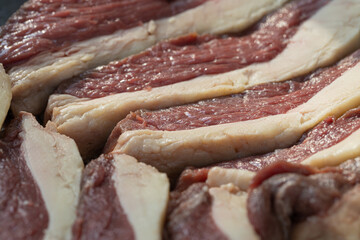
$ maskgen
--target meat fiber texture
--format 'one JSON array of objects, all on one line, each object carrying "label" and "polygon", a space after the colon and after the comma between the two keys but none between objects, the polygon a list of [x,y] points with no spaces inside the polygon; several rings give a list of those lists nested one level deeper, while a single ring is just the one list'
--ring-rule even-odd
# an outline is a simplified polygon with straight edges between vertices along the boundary
[{"label": "meat fiber texture", "polygon": [[275,162],[283,161],[302,164],[308,166],[321,168],[329,166],[336,166],[349,159],[360,156],[358,140],[360,132],[359,109],[354,109],[349,111],[338,119],[328,118],[322,122],[303,136],[300,142],[288,148],[280,149],[261,155],[242,158],[235,160],[214,165],[210,167],[199,169],[189,169],[184,171],[181,176],[178,184],[186,186],[194,182],[205,182],[212,187],[220,186],[224,184],[232,183],[240,189],[245,190],[247,189],[256,173],[262,169]]},{"label": "meat fiber texture", "polygon": [[251,120],[198,128],[188,130],[170,131],[138,130],[128,131],[120,135],[115,150],[135,156],[138,160],[146,162],[167,173],[173,173],[181,171],[185,166],[203,166],[221,161],[231,160],[237,158],[262,153],[289,146],[296,142],[304,132],[310,129],[329,116],[339,116],[348,110],[359,105],[360,97],[359,92],[360,84],[357,78],[359,71],[359,63],[357,63],[312,97],[306,102],[284,113]]},{"label": "meat fiber texture", "polygon": [[[226,32],[238,31],[245,28],[256,21],[268,12],[280,6],[286,0],[263,0],[259,1],[231,0],[223,0],[221,1],[207,1],[196,7],[173,16],[144,23],[130,29],[120,30],[108,35],[99,36],[84,40],[72,43],[68,46],[59,49],[55,51],[44,51],[10,68],[8,72],[11,77],[13,97],[12,108],[13,112],[17,113],[22,110],[38,114],[42,112],[46,105],[48,97],[57,85],[64,80],[69,78],[91,68],[108,63],[112,60],[119,59],[140,51],[162,39],[173,37],[192,32],[220,34]],[[58,15],[65,14],[60,11]]]},{"label": "meat fiber texture", "polygon": [[[71,233],[71,227],[76,215],[75,213],[80,191],[80,181],[83,168],[83,163],[75,143],[72,139],[57,133],[53,127],[49,125],[45,129],[41,127],[32,115],[28,113],[21,113],[11,129],[6,129],[7,134],[4,139],[3,146],[7,145],[10,149],[2,151],[2,154],[9,153],[8,155],[3,155],[2,158],[13,162],[22,161],[29,174],[35,183],[36,189],[28,189],[23,191],[35,191],[44,203],[46,209],[48,220],[42,233],[42,239],[70,239]],[[36,206],[39,202],[26,201],[27,194],[20,194],[14,197],[20,202],[16,208],[6,209],[7,204],[1,212],[5,213],[10,210],[14,215],[9,214],[9,219],[1,222],[3,223],[20,221],[19,223],[9,228],[2,228],[1,234],[12,232],[17,227],[21,226],[22,228],[11,236],[7,235],[6,239],[15,239],[22,234],[30,234],[22,237],[32,240],[32,232],[35,233],[34,229],[27,229],[32,223],[38,221],[38,219],[30,219],[28,225],[21,225],[26,219],[27,213],[38,214],[33,212]],[[20,173],[20,181],[16,186],[9,194],[17,193],[27,186],[26,176]],[[19,171],[20,167],[14,164],[12,170]],[[16,217],[16,209],[19,210],[20,218],[10,219]],[[39,220],[43,217],[39,212]],[[5,198],[0,202],[6,202]],[[6,181],[10,181],[11,177]]]},{"label": "meat fiber texture", "polygon": [[[257,84],[274,81],[283,81],[309,72],[319,67],[332,63],[358,47],[360,30],[358,27],[360,22],[360,1],[356,0],[348,1],[333,0],[323,7],[313,16],[301,25],[295,35],[289,40],[289,44],[279,55],[269,62],[254,64],[241,69],[226,73],[199,77],[188,81],[151,89],[134,92],[117,94],[97,99],[68,103],[66,96],[60,96],[60,101],[66,105],[53,108],[51,120],[57,125],[58,131],[73,138],[77,143],[83,156],[87,156],[92,151],[102,147],[111,131],[118,121],[125,117],[129,112],[142,108],[155,109],[197,101],[202,99],[237,93]],[[147,148],[148,144],[144,145],[148,153],[162,149],[161,144],[154,143],[153,149]],[[206,151],[198,149],[196,155],[207,155]],[[192,152],[193,150],[188,149],[183,151]],[[91,136],[97,135],[96,140]],[[194,150],[198,147],[194,145]],[[232,151],[229,146],[228,151]],[[50,100],[50,109],[52,100]]]},{"label": "meat fiber texture", "polygon": [[0,130],[1,128],[3,123],[8,113],[11,101],[12,96],[11,91],[11,86],[9,77],[5,72],[4,68],[3,67],[1,63],[0,66],[0,113]]}]

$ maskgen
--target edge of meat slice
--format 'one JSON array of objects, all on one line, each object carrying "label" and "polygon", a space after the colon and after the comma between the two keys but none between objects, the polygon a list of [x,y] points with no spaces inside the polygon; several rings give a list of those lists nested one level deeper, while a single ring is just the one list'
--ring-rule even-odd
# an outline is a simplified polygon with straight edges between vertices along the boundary
[{"label": "edge of meat slice", "polygon": [[2,126],[2,125],[7,115],[10,105],[12,96],[11,91],[10,77],[6,74],[2,64],[0,64],[0,97],[1,101],[0,112],[0,131]]}]

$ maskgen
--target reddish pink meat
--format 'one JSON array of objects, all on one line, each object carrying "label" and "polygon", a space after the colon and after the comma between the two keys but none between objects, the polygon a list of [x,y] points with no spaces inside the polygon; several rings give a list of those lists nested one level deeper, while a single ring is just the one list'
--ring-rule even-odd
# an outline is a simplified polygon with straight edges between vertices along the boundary
[{"label": "reddish pink meat", "polygon": [[[212,167],[217,166],[225,168],[242,169],[257,172],[272,164],[276,164],[279,163],[277,169],[269,168],[272,171],[262,171],[262,173],[257,176],[253,185],[255,187],[268,177],[276,173],[287,172],[286,167],[288,166],[278,162],[298,163],[318,152],[328,148],[340,142],[360,128],[360,108],[349,111],[338,119],[332,118],[328,118],[304,135],[299,142],[290,148],[280,149],[274,151],[263,155],[252,156],[238,159],[213,165],[206,168],[194,169],[188,169],[183,172],[180,177],[176,188],[184,189],[196,182],[206,182],[208,172]],[[285,166],[285,170],[283,170],[283,166]]]},{"label": "reddish pink meat", "polygon": [[205,184],[199,183],[193,185],[184,191],[176,190],[171,193],[170,198],[167,216],[167,221],[165,227],[165,232],[168,234],[166,239],[179,240],[191,239],[198,240],[206,239],[209,240],[223,240],[228,239],[223,232],[219,229],[214,221],[212,214],[212,204],[213,200],[209,192],[209,187]]},{"label": "reddish pink meat", "polygon": [[155,111],[140,110],[130,114],[123,120],[118,123],[111,136],[112,139],[117,139],[121,133],[131,130],[143,129],[162,130],[172,131],[190,129],[221,124],[250,120],[278,114],[284,113],[306,102],[317,93],[336,79],[342,74],[360,61],[360,50],[341,61],[336,65],[328,68],[320,69],[308,76],[288,81],[276,83],[269,83],[258,85],[247,90],[243,93],[219,98],[215,98],[194,103]]},{"label": "reddish pink meat", "polygon": [[32,240],[43,239],[44,235],[49,223],[49,215],[43,198],[38,185],[27,164],[25,159],[26,153],[22,151],[22,146],[24,139],[22,134],[21,116],[17,118],[6,128],[5,135],[0,141],[0,239],[25,239]]},{"label": "reddish pink meat", "polygon": [[73,236],[72,237],[73,240],[98,240],[96,239],[113,240],[117,239],[126,240],[134,240],[135,236],[133,228],[130,223],[117,195],[112,177],[114,169],[112,155],[101,155],[100,157],[90,162],[86,167],[83,173],[81,187],[81,193],[76,213],[77,213],[75,222],[72,229]]},{"label": "reddish pink meat", "polygon": [[244,67],[254,63],[269,61],[280,53],[286,46],[289,40],[297,30],[300,24],[311,16],[330,0],[296,0],[288,4],[266,18],[247,35],[240,37],[222,37],[189,35],[175,40],[162,42],[142,53],[87,72],[77,78],[73,79],[59,87],[58,93],[70,94],[82,98],[97,98],[116,93],[129,92],[158,87],[189,80],[202,75],[223,73]]},{"label": "reddish pink meat", "polygon": [[71,0],[57,0],[53,1],[45,0],[29,0],[10,18],[6,24],[0,28],[0,62],[8,67],[17,63],[23,60],[27,60],[37,54],[44,51],[55,51],[60,48],[68,46],[73,42],[85,40],[97,36],[110,34],[120,29],[127,29],[140,25],[153,19],[158,19],[174,15],[204,3],[207,0],[175,0],[171,1],[163,0],[93,0],[89,1]]}]

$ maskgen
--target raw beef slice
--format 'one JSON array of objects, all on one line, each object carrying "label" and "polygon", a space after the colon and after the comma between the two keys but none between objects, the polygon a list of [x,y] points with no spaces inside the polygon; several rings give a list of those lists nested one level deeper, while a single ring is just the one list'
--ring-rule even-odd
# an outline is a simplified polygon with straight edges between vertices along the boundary
[{"label": "raw beef slice", "polygon": [[92,161],[86,167],[82,179],[80,200],[77,209],[77,213],[76,220],[73,227],[73,239],[117,239],[158,240],[162,239],[162,235],[166,209],[169,195],[169,183],[165,174],[160,173],[154,168],[143,163],[138,163],[137,160],[131,157],[117,153],[111,153],[102,156]]},{"label": "raw beef slice", "polygon": [[[229,183],[231,183],[243,190],[247,189],[255,174],[264,168],[274,163],[285,161],[292,163],[299,163],[316,167],[323,167],[337,165],[349,159],[360,156],[360,147],[359,143],[360,129],[360,109],[358,108],[349,111],[339,118],[331,117],[327,118],[315,127],[303,135],[299,141],[289,148],[277,149],[275,151],[261,155],[239,158],[231,161],[227,161],[199,169],[189,168],[182,172],[178,184],[181,188],[185,188],[190,185],[197,182],[205,182],[210,186],[214,187]],[[278,169],[281,171],[281,164]]]},{"label": "raw beef slice", "polygon": [[0,239],[69,239],[71,235],[71,227],[75,219],[75,213],[80,191],[80,180],[83,167],[83,163],[74,141],[65,136],[56,133],[52,127],[42,128],[31,114],[21,113],[6,130],[4,138],[0,140],[0,230]]}]

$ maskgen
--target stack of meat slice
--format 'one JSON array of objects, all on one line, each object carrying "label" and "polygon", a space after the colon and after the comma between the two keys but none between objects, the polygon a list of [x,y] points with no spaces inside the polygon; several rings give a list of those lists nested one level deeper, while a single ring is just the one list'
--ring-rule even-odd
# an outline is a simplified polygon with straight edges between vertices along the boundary
[{"label": "stack of meat slice", "polygon": [[226,32],[240,31],[258,20],[265,14],[282,5],[287,0],[261,0],[257,1],[229,0],[216,1],[212,0],[176,0],[172,1],[158,0],[126,0],[64,1],[28,0],[8,21],[1,29],[0,36],[0,62],[4,64],[11,77],[14,99],[12,103],[12,109],[16,113],[22,110],[40,114],[45,108],[48,96],[60,82],[86,70],[138,52],[162,39],[173,37],[192,32],[220,34]]},{"label": "stack of meat slice", "polygon": [[109,149],[115,149],[133,156],[169,174],[179,173],[185,166],[202,166],[239,157],[262,153],[294,144],[301,136],[305,132],[327,117],[333,115],[339,116],[348,110],[360,104],[360,84],[358,80],[359,72],[360,50],[342,60],[334,66],[318,70],[305,77],[278,83],[269,83],[258,85],[241,94],[207,100],[192,104],[155,111],[141,111],[131,114],[117,125],[107,144]]},{"label": "stack of meat slice", "polygon": [[360,1],[356,0],[295,0],[271,14],[245,35],[238,37],[217,38],[209,36],[196,36],[192,35],[175,40],[160,43],[140,54],[88,72],[59,88],[58,93],[50,98],[48,108],[49,115],[57,125],[59,132],[72,137],[77,143],[83,156],[88,156],[91,151],[101,148],[115,125],[131,111],[143,108],[155,109],[197,101],[202,99],[237,93],[257,84],[266,82],[283,81],[301,75],[325,65],[329,65],[359,47],[360,21]]},{"label": "stack of meat slice", "polygon": [[169,183],[165,174],[159,172],[154,168],[138,162],[132,157],[116,153],[104,155],[90,163],[83,172],[83,163],[76,145],[73,140],[63,135],[56,133],[52,125],[42,128],[31,114],[21,113],[6,129],[4,136],[0,141],[0,229],[0,239],[153,239],[161,239],[169,193]]},{"label": "stack of meat slice", "polygon": [[[360,234],[360,80],[360,0],[276,0],[171,0],[127,0],[63,1],[29,0],[0,30],[0,87],[0,239],[250,239],[356,239]],[[51,120],[44,129],[32,114],[20,111],[27,110],[40,115],[51,93],[44,118]],[[6,116],[11,103],[14,114]],[[175,186],[171,190],[168,176]]]},{"label": "stack of meat slice", "polygon": [[[358,139],[360,131],[360,109],[353,109],[337,119],[329,118],[303,136],[302,140],[297,144],[289,148],[277,150],[268,154],[244,158],[202,169],[187,169],[180,178],[176,188],[172,193],[166,230],[172,239],[181,239],[186,235],[191,236],[205,234],[216,237],[206,239],[238,239],[242,238],[251,239],[276,239],[351,239],[358,235],[359,213],[359,184],[360,148]],[[197,221],[200,225],[195,225],[190,221]],[[340,164],[340,167],[326,167]],[[257,233],[252,230],[250,221]],[[316,167],[325,167],[320,171]]]}]

